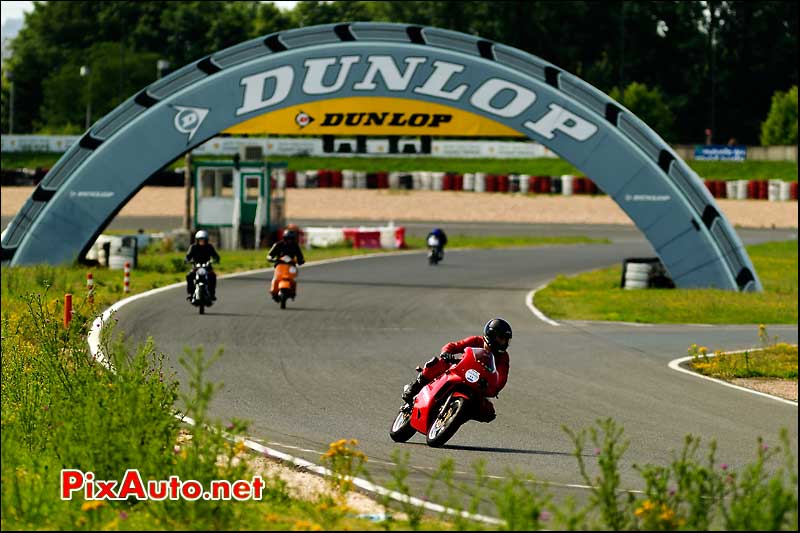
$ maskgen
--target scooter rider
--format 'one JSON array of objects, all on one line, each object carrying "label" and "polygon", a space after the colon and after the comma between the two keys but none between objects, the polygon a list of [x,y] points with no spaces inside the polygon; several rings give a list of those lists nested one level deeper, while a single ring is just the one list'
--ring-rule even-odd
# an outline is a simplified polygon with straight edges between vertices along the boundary
[{"label": "scooter rider", "polygon": [[[291,229],[286,229],[283,233],[282,239],[277,241],[270,249],[267,256],[267,260],[272,263],[277,263],[280,257],[287,255],[291,257],[300,265],[304,264],[305,260],[301,249],[297,242],[297,237],[295,231]],[[278,294],[277,280],[274,274],[273,276],[270,293],[275,301],[280,301]]]},{"label": "scooter rider", "polygon": [[[220,258],[214,247],[208,241],[208,232],[204,230],[198,230],[195,235],[195,243],[191,245],[185,257],[185,261],[194,264],[205,263],[213,258],[215,262],[219,262]],[[209,288],[209,292],[212,300],[216,300],[215,292],[216,288],[216,275],[213,269],[207,269]],[[190,271],[186,276],[187,286],[187,299],[190,300],[194,291],[194,271]]]},{"label": "scooter rider", "polygon": [[[450,364],[457,363],[463,356],[464,350],[468,347],[485,349],[494,355],[496,369],[499,377],[497,391],[502,390],[507,382],[509,369],[509,355],[507,350],[512,334],[511,327],[508,322],[501,318],[493,318],[487,322],[484,328],[483,336],[471,336],[458,341],[448,343],[442,347],[441,354],[427,362],[422,370],[414,381],[404,387],[402,398],[407,404],[412,404],[415,397],[423,387],[450,368]],[[488,399],[484,400],[478,411],[477,421],[490,422],[496,417],[494,407]]]}]

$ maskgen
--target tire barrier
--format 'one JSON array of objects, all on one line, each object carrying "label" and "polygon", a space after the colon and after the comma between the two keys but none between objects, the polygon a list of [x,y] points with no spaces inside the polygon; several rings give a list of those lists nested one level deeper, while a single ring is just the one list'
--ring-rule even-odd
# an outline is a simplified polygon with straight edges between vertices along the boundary
[{"label": "tire barrier", "polygon": [[623,264],[621,282],[621,288],[629,290],[633,289],[656,288],[674,288],[675,286],[668,273],[665,267],[659,258],[627,258]]},{"label": "tire barrier", "polygon": [[[560,195],[566,196],[579,195],[600,195],[604,194],[592,180],[585,176],[568,175],[556,176],[534,176],[526,174],[513,174],[461,173],[422,170],[409,172],[393,171],[380,171],[372,173],[347,169],[342,170],[320,169],[316,170],[287,170],[277,175],[277,180],[273,179],[273,186],[291,188],[398,189],[514,193]],[[704,180],[705,186],[714,198],[742,200],[749,199],[760,199],[772,201],[798,201],[798,182],[789,182],[781,180]]]}]

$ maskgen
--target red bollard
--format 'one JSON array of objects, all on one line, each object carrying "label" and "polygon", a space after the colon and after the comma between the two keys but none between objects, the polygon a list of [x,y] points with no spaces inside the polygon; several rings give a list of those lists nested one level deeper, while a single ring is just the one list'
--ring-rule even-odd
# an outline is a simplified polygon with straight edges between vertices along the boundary
[{"label": "red bollard", "polygon": [[509,180],[508,175],[497,175],[497,192],[509,192]]},{"label": "red bollard", "polygon": [[768,185],[769,185],[767,180],[760,180],[758,183],[758,199],[764,199],[764,200],[768,199]]},{"label": "red bollard", "polygon": [[549,176],[540,176],[540,190],[538,191],[542,194],[552,194],[552,178]]},{"label": "red bollard", "polygon": [[790,199],[793,200],[798,200],[798,183],[799,182],[795,181],[790,184]]},{"label": "red bollard", "polygon": [[487,174],[485,178],[485,192],[496,192],[497,188],[497,175]]},{"label": "red bollard", "polygon": [[289,188],[296,188],[296,171],[292,170],[288,170],[286,173],[286,187]]},{"label": "red bollard", "polygon": [[331,172],[326,169],[322,169],[318,171],[318,188],[329,188],[331,184]]},{"label": "red bollard", "polygon": [[388,177],[388,172],[384,171],[378,171],[377,174],[377,189],[385,189],[389,188]]},{"label": "red bollard", "polygon": [[704,184],[714,198],[716,195],[716,191],[714,182],[710,180],[704,180]]},{"label": "red bollard", "polygon": [[124,267],[124,293],[127,294],[130,292],[130,262],[125,262]]},{"label": "red bollard", "polygon": [[336,188],[342,188],[343,179],[341,170],[332,170],[331,173],[331,187]]},{"label": "red bollard", "polygon": [[749,180],[747,184],[747,199],[757,199],[758,196],[757,183],[759,183],[755,180]]},{"label": "red bollard", "polygon": [[63,323],[65,328],[69,327],[72,317],[72,294],[67,293],[65,296],[64,312]]},{"label": "red bollard", "polygon": [[94,291],[94,286],[93,275],[90,271],[87,275],[87,300],[90,304],[93,303]]}]

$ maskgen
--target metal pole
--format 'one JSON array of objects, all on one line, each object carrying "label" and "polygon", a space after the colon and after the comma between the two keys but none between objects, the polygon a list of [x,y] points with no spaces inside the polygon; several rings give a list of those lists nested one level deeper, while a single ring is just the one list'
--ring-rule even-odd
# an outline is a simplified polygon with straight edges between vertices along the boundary
[{"label": "metal pole", "polygon": [[14,124],[14,89],[15,83],[11,80],[10,87],[10,106],[9,129],[9,134],[13,134]]},{"label": "metal pole", "polygon": [[619,84],[620,94],[624,94],[624,74],[625,52],[625,0],[621,4],[620,27],[620,46],[621,50],[620,53],[619,78]]},{"label": "metal pole", "polygon": [[192,175],[192,157],[189,151],[185,156],[184,180],[185,198],[185,206],[183,218],[183,228],[191,232],[192,225],[191,216],[191,197]]},{"label": "metal pole", "polygon": [[265,187],[266,205],[266,232],[269,240],[271,233],[271,222],[272,224],[271,209],[272,209],[271,202],[272,189],[271,185],[272,165],[268,162],[266,165]]},{"label": "metal pole", "polygon": [[88,99],[87,104],[86,127],[87,132],[91,124],[91,102],[92,98],[91,83],[91,73],[89,73],[87,77],[88,77]]}]

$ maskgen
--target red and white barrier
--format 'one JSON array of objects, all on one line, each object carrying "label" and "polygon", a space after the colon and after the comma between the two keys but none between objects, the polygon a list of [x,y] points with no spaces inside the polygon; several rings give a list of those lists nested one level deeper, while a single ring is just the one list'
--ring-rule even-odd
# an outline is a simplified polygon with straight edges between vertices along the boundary
[{"label": "red and white barrier", "polygon": [[124,269],[124,293],[127,294],[130,292],[130,262],[125,262]]},{"label": "red and white barrier", "polygon": [[396,249],[406,248],[405,235],[405,227],[390,224],[386,226],[370,227],[347,227],[343,228],[323,227],[306,227],[302,229],[306,237],[305,244],[306,248],[317,247],[325,247],[343,243],[347,241],[352,242],[354,248],[373,248]]}]

